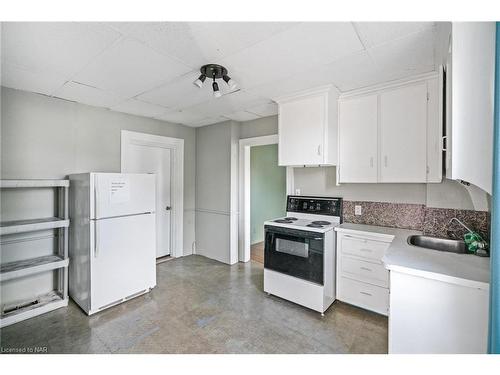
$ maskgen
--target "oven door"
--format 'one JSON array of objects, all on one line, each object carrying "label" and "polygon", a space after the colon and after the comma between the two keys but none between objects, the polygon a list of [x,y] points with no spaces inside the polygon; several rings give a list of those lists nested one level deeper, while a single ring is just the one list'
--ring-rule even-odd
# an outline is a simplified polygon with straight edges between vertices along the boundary
[{"label": "oven door", "polygon": [[264,267],[268,269],[323,285],[323,260],[324,234],[302,230],[271,226],[265,226],[265,248]]}]

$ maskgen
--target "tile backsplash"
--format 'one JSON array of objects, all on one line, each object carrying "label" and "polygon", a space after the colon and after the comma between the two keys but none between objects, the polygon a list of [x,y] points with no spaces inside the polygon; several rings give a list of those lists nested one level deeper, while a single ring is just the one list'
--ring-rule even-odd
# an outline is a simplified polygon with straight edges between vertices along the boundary
[{"label": "tile backsplash", "polygon": [[[421,231],[428,235],[443,237],[455,236],[460,239],[466,231],[455,222],[448,226],[449,221],[455,216],[462,221],[472,229],[477,231],[485,240],[489,240],[490,222],[490,213],[485,211],[461,210],[453,209],[433,208],[420,204],[407,204],[360,201],[343,201],[343,220],[350,223],[374,225],[417,230]],[[356,204],[362,206],[362,215],[355,215],[355,208]]]}]

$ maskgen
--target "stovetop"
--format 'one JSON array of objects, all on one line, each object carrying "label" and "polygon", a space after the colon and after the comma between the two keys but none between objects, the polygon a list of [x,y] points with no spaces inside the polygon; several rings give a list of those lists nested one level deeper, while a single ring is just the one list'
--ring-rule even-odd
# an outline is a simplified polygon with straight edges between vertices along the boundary
[{"label": "stovetop", "polygon": [[317,217],[320,215],[309,215],[312,217],[300,217],[289,215],[285,218],[279,218],[271,220],[265,222],[264,225],[283,227],[317,232],[324,233],[331,230],[336,226],[340,225],[340,218],[331,216],[327,218]]},{"label": "stovetop", "polygon": [[266,221],[264,225],[298,229],[323,233],[332,230],[336,226],[341,225],[342,209],[342,198],[319,197],[305,196],[290,196],[287,196],[287,204],[286,217]]}]

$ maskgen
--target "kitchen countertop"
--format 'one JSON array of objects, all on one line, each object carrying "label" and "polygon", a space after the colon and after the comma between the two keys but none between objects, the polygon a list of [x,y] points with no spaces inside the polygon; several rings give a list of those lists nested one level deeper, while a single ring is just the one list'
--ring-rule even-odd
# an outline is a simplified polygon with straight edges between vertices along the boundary
[{"label": "kitchen countertop", "polygon": [[360,224],[342,223],[335,231],[347,233],[362,233],[366,235],[377,237],[381,240],[392,241],[382,260],[386,268],[391,271],[399,272],[455,284],[482,289],[489,289],[490,273],[490,259],[467,254],[459,254],[443,252],[409,245],[407,241],[408,236],[422,233],[418,231]]}]

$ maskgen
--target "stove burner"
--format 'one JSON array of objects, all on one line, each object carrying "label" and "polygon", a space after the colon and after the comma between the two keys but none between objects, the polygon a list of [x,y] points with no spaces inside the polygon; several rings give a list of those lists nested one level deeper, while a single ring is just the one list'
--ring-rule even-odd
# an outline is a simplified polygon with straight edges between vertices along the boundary
[{"label": "stove burner", "polygon": [[289,220],[294,221],[299,220],[297,218],[293,217],[286,217],[282,220]]},{"label": "stove burner", "polygon": [[321,225],[330,225],[331,223],[332,222],[324,221],[313,221],[312,224]]},{"label": "stove burner", "polygon": [[276,219],[278,220],[274,220],[274,222],[279,223],[283,223],[290,224],[294,222],[292,220],[280,219]]},{"label": "stove burner", "polygon": [[323,228],[323,225],[312,223],[311,223],[306,226],[308,227],[319,228]]}]

